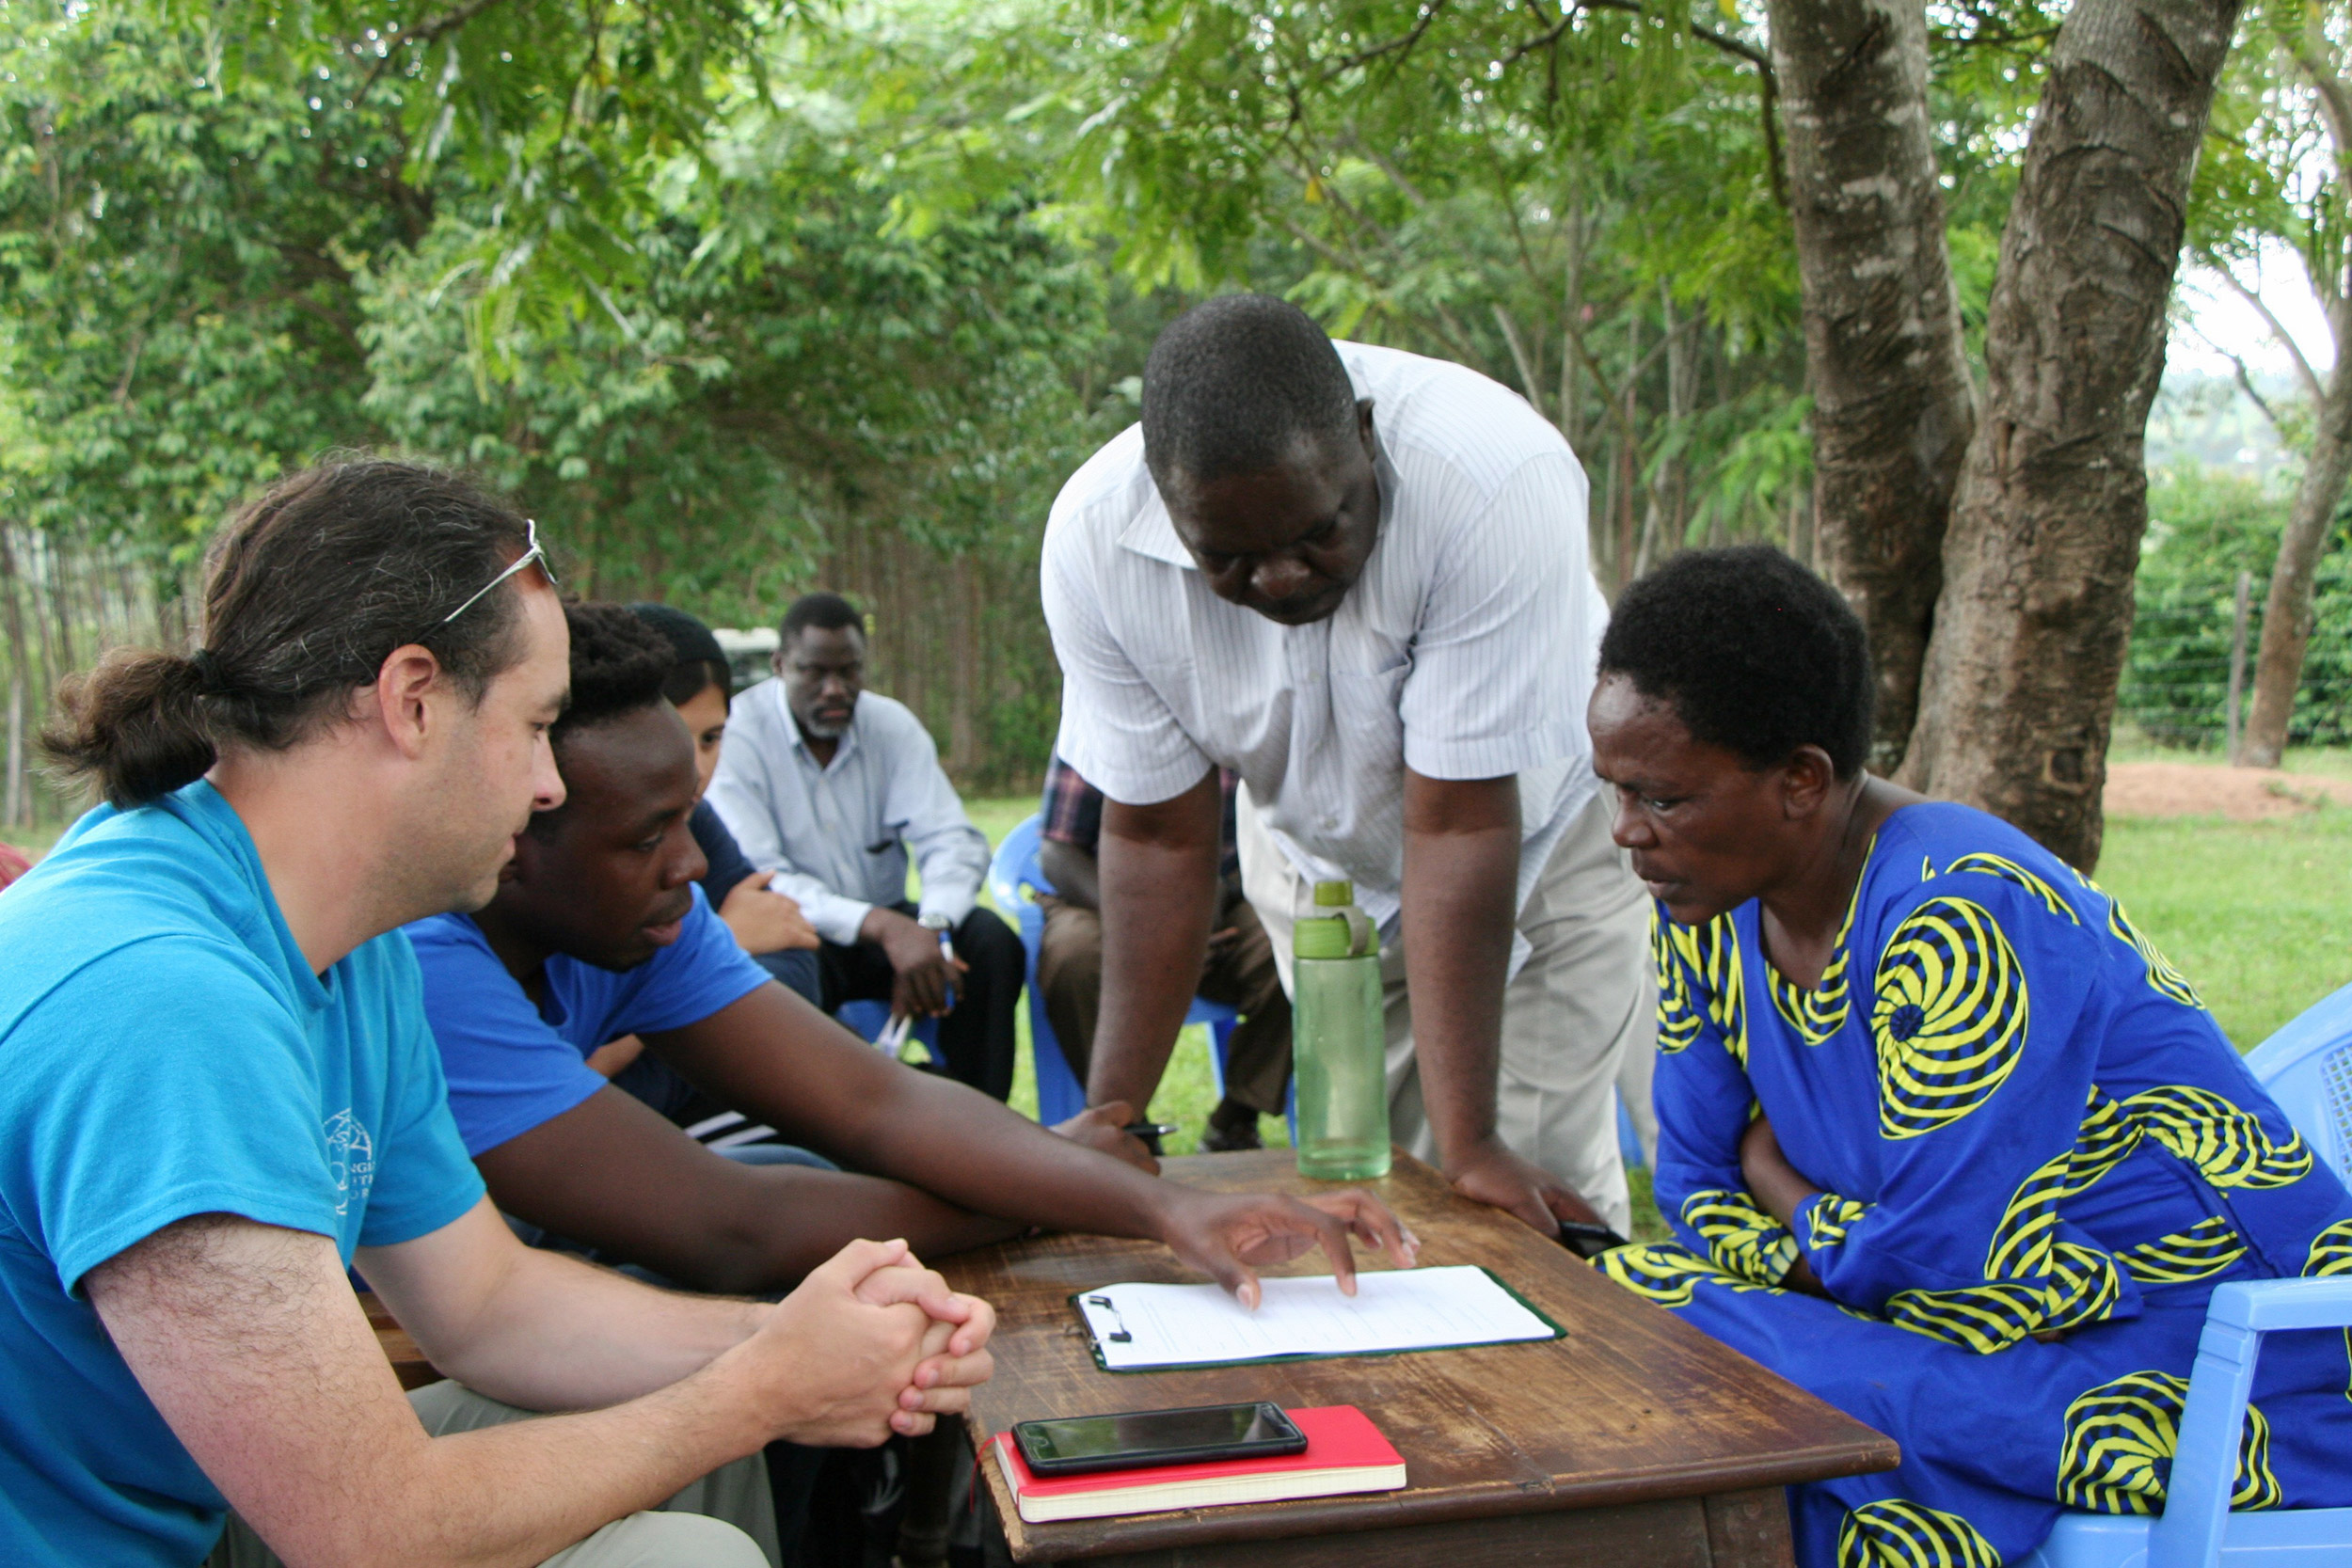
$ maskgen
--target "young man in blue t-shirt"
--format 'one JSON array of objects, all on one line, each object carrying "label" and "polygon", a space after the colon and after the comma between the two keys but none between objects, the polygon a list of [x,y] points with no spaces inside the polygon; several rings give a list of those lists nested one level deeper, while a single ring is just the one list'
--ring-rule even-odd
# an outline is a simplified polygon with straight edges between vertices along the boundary
[{"label": "young man in blue t-shirt", "polygon": [[[447,476],[403,465],[358,461],[296,475],[221,531],[207,561],[203,648],[190,657],[120,651],[63,692],[51,747],[107,797],[0,906],[0,1562],[189,1567],[212,1551],[233,1507],[242,1561],[264,1546],[294,1561],[726,1565],[764,1562],[755,1541],[717,1519],[643,1512],[672,1497],[771,1529],[755,1457],[730,1481],[708,1474],[777,1440],[867,1444],[925,1430],[986,1373],[987,1307],[951,1294],[895,1241],[846,1248],[777,1307],[669,1295],[518,1243],[487,1201],[449,1116],[403,922],[488,899],[519,825],[564,796],[546,738],[568,685],[566,629],[530,523]],[[346,1278],[354,1261],[437,1367],[463,1379],[404,1399]],[[523,1421],[514,1407],[584,1412]]]},{"label": "young man in blue t-shirt", "polygon": [[[695,885],[705,867],[690,829],[697,784],[692,738],[660,689],[672,657],[667,642],[618,606],[572,606],[572,705],[554,731],[566,800],[534,816],[487,908],[410,926],[458,1127],[501,1210],[600,1252],[701,1289],[758,1293],[789,1287],[845,1241],[862,1234],[905,1237],[924,1257],[981,1243],[1032,1226],[1158,1239],[1254,1304],[1253,1266],[1324,1245],[1343,1280],[1350,1277],[1349,1229],[1406,1263],[1412,1247],[1377,1200],[1350,1191],[1313,1199],[1213,1195],[1162,1181],[1080,1141],[1041,1129],[972,1088],[893,1063],[771,980],[732,941]],[[590,1069],[585,1058],[606,1040],[632,1034],[693,1084],[848,1170],[738,1164],[708,1151]],[[1097,1106],[1073,1132],[1117,1144],[1128,1106]]]}]

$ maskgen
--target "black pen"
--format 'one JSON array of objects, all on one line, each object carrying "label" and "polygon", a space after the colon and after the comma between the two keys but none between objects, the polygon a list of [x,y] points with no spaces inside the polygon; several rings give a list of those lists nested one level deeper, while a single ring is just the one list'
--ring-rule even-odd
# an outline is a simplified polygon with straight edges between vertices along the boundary
[{"label": "black pen", "polygon": [[1147,1120],[1128,1124],[1121,1129],[1122,1132],[1142,1142],[1155,1158],[1161,1154],[1160,1139],[1176,1132],[1181,1129],[1175,1124]]}]

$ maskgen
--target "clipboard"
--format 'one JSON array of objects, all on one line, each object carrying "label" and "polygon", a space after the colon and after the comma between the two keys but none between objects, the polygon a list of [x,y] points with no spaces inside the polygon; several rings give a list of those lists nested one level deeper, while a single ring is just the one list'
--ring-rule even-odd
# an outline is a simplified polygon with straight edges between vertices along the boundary
[{"label": "clipboard", "polygon": [[[1105,1292],[1135,1287],[1117,1284],[1073,1292],[1066,1298],[1087,1335],[1089,1352],[1099,1370],[1122,1375],[1364,1356],[1385,1356],[1502,1345],[1541,1343],[1565,1338],[1567,1330],[1484,1265],[1454,1265],[1458,1269],[1480,1275],[1541,1327],[1542,1332],[1384,1347],[1306,1350],[1132,1366],[1114,1366],[1105,1353],[1104,1338],[1117,1341],[1126,1330],[1118,1306]],[[1404,1276],[1423,1271],[1381,1271],[1359,1275],[1359,1291],[1367,1281]],[[1327,1275],[1299,1282],[1333,1291]],[[1196,1287],[1164,1287],[1170,1290],[1217,1291],[1214,1284]],[[1269,1288],[1284,1282],[1271,1279],[1262,1282]]]}]

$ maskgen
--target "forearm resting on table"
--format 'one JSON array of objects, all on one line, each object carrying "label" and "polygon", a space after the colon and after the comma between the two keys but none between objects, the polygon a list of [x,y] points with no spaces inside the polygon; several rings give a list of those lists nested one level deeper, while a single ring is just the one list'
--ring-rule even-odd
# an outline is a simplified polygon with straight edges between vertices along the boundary
[{"label": "forearm resting on table", "polygon": [[[528,1564],[543,1560],[613,1518],[650,1505],[699,1475],[760,1446],[767,1434],[750,1402],[724,1389],[724,1379],[697,1375],[620,1408],[428,1439],[406,1402],[347,1283],[332,1244],[322,1237],[212,1214],[168,1227],[90,1273],[87,1289],[111,1338],[164,1417],[229,1501],[289,1562]],[[745,1319],[740,1305],[716,1303],[676,1326],[702,1342],[679,1357],[702,1356]],[[511,1332],[498,1321],[517,1306],[501,1298],[528,1280],[507,1279],[470,1304],[494,1339]],[[577,1339],[556,1354],[579,1354]],[[397,1248],[374,1256],[380,1268]]]},{"label": "forearm resting on table", "polygon": [[[876,1099],[871,1114],[844,1129],[856,1147],[859,1163],[938,1194],[980,1214],[1002,1216],[997,1222],[1094,1234],[1146,1238],[1160,1235],[1165,1184],[1119,1160],[1041,1128],[991,1099],[952,1081],[902,1069],[887,1099]],[[956,1128],[953,1141],[936,1135],[943,1125]]]},{"label": "forearm resting on table", "polygon": [[1140,1115],[1150,1106],[1196,987],[1206,949],[1216,895],[1221,804],[1217,775],[1211,769],[1189,791],[1148,807],[1106,801],[1097,861],[1103,933],[1102,1001],[1087,1091],[1089,1104],[1124,1101]]},{"label": "forearm resting on table", "polygon": [[[966,1085],[887,1060],[780,986],[763,986],[706,1020],[654,1038],[653,1049],[723,1102],[768,1122],[788,1140],[818,1150],[861,1175],[736,1165],[696,1148],[649,1110],[616,1093],[600,1094],[559,1122],[589,1112],[612,1123],[610,1130],[583,1123],[577,1148],[547,1148],[535,1162],[537,1198],[551,1208],[579,1199],[588,1152],[631,1135],[633,1176],[598,1200],[645,1214],[640,1246],[660,1247],[661,1229],[679,1227],[662,1190],[681,1188],[684,1178],[754,1195],[789,1184],[898,1207],[865,1223],[895,1222],[867,1235],[904,1236],[925,1258],[993,1240],[1029,1224],[1132,1236],[1156,1234],[1158,1184],[1116,1161],[1052,1133]],[[819,1202],[720,1209],[717,1230],[746,1247],[761,1243],[829,1255],[849,1217]],[[543,1135],[536,1130],[484,1156],[495,1190],[503,1194],[505,1150]],[[675,1171],[667,1181],[648,1180],[643,1172]]]},{"label": "forearm resting on table", "polygon": [[[728,1159],[687,1138],[659,1114],[621,1091],[607,1089],[567,1112],[482,1153],[477,1161],[500,1207],[531,1223],[653,1270],[693,1290],[763,1295],[792,1289],[810,1271],[852,1239],[905,1238],[921,1257],[946,1254],[1009,1235],[1015,1227],[968,1212],[929,1193],[883,1178],[794,1165],[755,1165]],[[855,1044],[855,1067],[886,1083],[894,1076],[920,1077]],[[708,1069],[688,1049],[681,1064],[725,1095],[732,1083],[723,1066]],[[780,1085],[742,1085],[755,1106],[784,1092]],[[675,1038],[664,1037],[664,1055],[680,1055]]]}]

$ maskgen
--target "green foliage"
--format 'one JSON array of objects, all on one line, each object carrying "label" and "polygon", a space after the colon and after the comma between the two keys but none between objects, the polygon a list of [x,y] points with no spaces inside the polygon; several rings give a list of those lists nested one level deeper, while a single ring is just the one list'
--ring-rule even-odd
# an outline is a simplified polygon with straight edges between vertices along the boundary
[{"label": "green foliage", "polygon": [[[2118,700],[2119,716],[2157,742],[2212,749],[2223,743],[2237,575],[2251,574],[2245,701],[2250,702],[2253,651],[2260,643],[2264,598],[2289,499],[2278,479],[2267,482],[2196,464],[2182,464],[2155,475],[2149,496],[2151,524],[2138,572],[2134,631]],[[2289,732],[2296,745],[2340,746],[2352,740],[2352,515],[2340,515],[2318,568],[2313,630]]]},{"label": "green foliage", "polygon": [[[6,442],[4,520],[155,564],[168,594],[210,528],[267,480],[334,447],[385,447],[480,468],[544,517],[587,592],[675,597],[719,622],[759,624],[817,578],[895,598],[901,634],[876,660],[946,734],[970,777],[1026,776],[1050,746],[1056,681],[1034,598],[1036,536],[1053,489],[1107,427],[1094,419],[1108,293],[1104,270],[1038,220],[1022,135],[961,136],[942,119],[915,135],[904,124],[919,83],[944,68],[971,71],[970,40],[951,19],[743,33],[725,71],[715,50],[736,12],[501,5],[429,15],[292,8],[24,8],[11,2],[0,49],[0,277],[12,307],[0,326],[0,429],[39,437]],[[115,629],[62,600],[56,655]],[[976,84],[967,110],[985,119],[1008,106],[1000,82]],[[49,673],[49,651],[14,649],[11,659]],[[979,661],[951,639],[986,639]]]},{"label": "green foliage", "polygon": [[[352,260],[396,242],[416,215],[383,188],[384,142],[347,114],[315,115],[279,85],[222,80],[219,40],[158,33],[125,14],[12,3],[0,47],[0,293],[9,303],[0,331],[8,399],[38,442],[9,443],[4,471],[9,512],[39,526],[81,526],[171,558],[182,557],[225,510],[294,454],[326,448],[355,434],[363,359],[351,292]],[[344,152],[329,158],[324,130]]]}]

